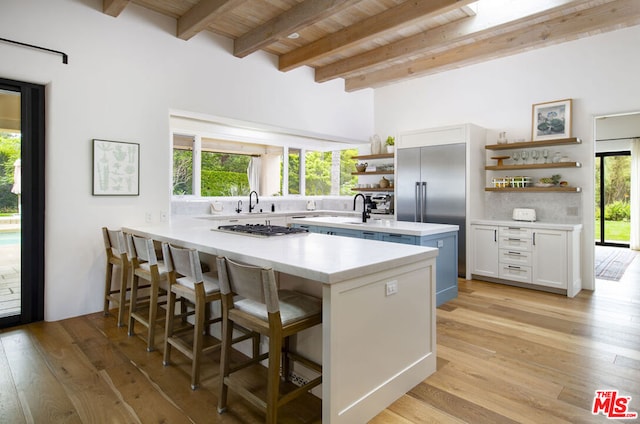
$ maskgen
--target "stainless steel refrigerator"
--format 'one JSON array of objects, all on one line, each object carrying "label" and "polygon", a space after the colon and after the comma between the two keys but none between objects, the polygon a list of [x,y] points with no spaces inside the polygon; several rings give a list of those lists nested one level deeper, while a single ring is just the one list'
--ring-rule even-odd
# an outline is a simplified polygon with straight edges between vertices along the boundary
[{"label": "stainless steel refrigerator", "polygon": [[399,221],[452,224],[459,226],[458,241],[458,275],[464,277],[466,270],[466,256],[465,247],[466,233],[465,228],[466,216],[466,145],[462,143],[401,149],[397,149],[396,190],[396,216]]}]

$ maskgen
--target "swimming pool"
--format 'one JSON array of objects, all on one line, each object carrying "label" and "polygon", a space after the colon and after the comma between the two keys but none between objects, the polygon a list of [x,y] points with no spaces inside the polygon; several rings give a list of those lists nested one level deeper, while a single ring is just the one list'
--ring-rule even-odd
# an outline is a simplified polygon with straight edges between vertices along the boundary
[{"label": "swimming pool", "polygon": [[0,232],[0,245],[7,245],[20,244],[21,238],[21,233],[19,232]]}]

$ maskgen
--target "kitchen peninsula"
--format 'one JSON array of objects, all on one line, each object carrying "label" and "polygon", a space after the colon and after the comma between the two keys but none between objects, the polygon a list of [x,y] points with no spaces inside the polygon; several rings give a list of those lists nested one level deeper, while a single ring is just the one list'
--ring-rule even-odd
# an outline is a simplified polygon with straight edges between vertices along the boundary
[{"label": "kitchen peninsula", "polygon": [[268,237],[258,237],[218,231],[209,219],[185,218],[154,225],[124,228],[128,232],[197,249],[205,255],[221,255],[255,265],[270,266],[277,272],[282,287],[291,287],[323,298],[323,324],[298,337],[298,349],[323,363],[322,407],[323,423],[366,422],[436,370],[435,312],[436,248],[399,244],[390,249],[386,242],[308,233]]}]

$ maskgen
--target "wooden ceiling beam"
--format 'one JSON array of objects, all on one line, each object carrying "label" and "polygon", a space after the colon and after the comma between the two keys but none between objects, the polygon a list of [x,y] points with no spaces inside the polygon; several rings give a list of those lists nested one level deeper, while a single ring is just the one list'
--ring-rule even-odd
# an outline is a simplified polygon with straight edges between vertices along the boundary
[{"label": "wooden ceiling beam", "polygon": [[476,39],[490,36],[496,31],[500,32],[513,31],[531,24],[548,15],[565,13],[568,8],[592,6],[595,0],[539,0],[532,2],[514,2],[512,7],[492,10],[490,14],[484,13],[482,9],[474,16],[450,23],[380,47],[315,69],[315,82],[322,82],[341,77],[350,77],[380,68],[386,63],[402,60],[417,55],[448,48],[453,44],[467,43]]},{"label": "wooden ceiling beam", "polygon": [[351,6],[362,0],[305,0],[266,23],[243,35],[237,38],[234,43],[234,55],[237,57],[244,57],[273,43],[277,40],[310,25]]},{"label": "wooden ceiling beam", "polygon": [[394,66],[344,80],[346,91],[354,91],[365,88],[373,88],[402,80],[435,73],[505,56],[516,54],[525,51],[600,33],[640,24],[640,3],[636,0],[616,0],[585,10],[581,10],[532,25],[524,30],[500,34],[493,37],[474,42],[437,54],[405,64]]},{"label": "wooden ceiling beam", "polygon": [[119,16],[119,15],[126,7],[130,2],[130,0],[103,0],[103,12],[108,15],[115,17]]},{"label": "wooden ceiling beam", "polygon": [[336,32],[332,33],[309,44],[300,47],[279,57],[279,70],[288,71],[311,62],[345,50],[357,44],[379,37],[404,25],[410,24],[414,21],[428,17],[441,14],[467,5],[477,0],[434,0],[432,1],[408,1],[400,4],[379,14],[370,17]]},{"label": "wooden ceiling beam", "polygon": [[245,2],[247,0],[201,0],[188,11],[178,19],[177,28],[177,37],[187,41],[198,33],[204,30],[211,24],[217,20],[222,18],[224,13],[226,13]]}]

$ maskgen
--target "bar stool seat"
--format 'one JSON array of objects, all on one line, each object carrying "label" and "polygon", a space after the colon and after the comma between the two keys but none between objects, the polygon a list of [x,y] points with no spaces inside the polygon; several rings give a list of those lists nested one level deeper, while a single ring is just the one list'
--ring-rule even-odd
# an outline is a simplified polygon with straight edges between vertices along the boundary
[{"label": "bar stool seat", "polygon": [[[154,240],[147,238],[127,234],[128,248],[132,266],[132,277],[128,333],[129,337],[135,334],[135,323],[138,322],[147,328],[147,351],[155,350],[156,327],[164,318],[161,314],[158,318],[158,307],[166,302],[166,296],[168,288],[167,275],[168,271],[164,261],[158,259],[156,254]],[[146,281],[149,292],[148,296],[140,296],[140,279]]]},{"label": "bar stool seat", "polygon": [[[219,257],[217,263],[223,307],[222,312],[223,328],[218,412],[223,413],[227,407],[227,392],[229,387],[254,405],[266,411],[266,423],[273,424],[277,422],[278,408],[322,383],[322,366],[290,350],[290,336],[322,323],[322,301],[311,296],[288,290],[277,290],[274,269],[237,263],[227,258]],[[255,331],[269,338],[269,352],[239,364],[234,364],[233,370],[230,365],[232,324],[238,324],[250,330]],[[245,387],[246,381],[233,375],[237,371],[268,358],[268,362],[266,399],[260,398],[249,388]],[[280,363],[282,359],[282,376],[285,381],[289,380],[289,372],[293,361],[297,361],[321,375],[285,394],[280,394]]]}]

